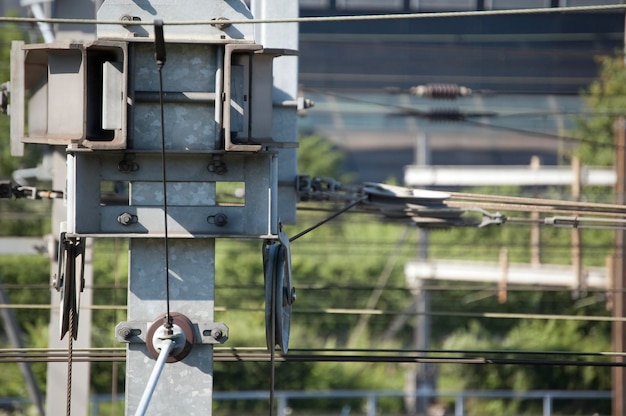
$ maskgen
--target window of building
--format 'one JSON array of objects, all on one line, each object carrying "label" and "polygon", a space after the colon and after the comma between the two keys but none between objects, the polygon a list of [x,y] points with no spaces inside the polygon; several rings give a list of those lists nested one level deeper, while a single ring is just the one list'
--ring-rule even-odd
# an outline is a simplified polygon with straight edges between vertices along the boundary
[{"label": "window of building", "polygon": [[410,6],[412,10],[429,11],[461,11],[476,10],[477,4],[477,0],[411,0]]},{"label": "window of building", "polygon": [[336,0],[336,8],[339,10],[359,9],[360,10],[383,10],[387,11],[404,10],[404,0]]},{"label": "window of building", "polygon": [[624,4],[624,0],[560,0],[560,6],[563,7],[591,6],[603,5]]},{"label": "window of building", "polygon": [[316,9],[326,9],[330,7],[330,0],[299,0],[299,5],[301,8]]},{"label": "window of building", "polygon": [[485,4],[488,9],[515,9],[536,8],[551,7],[551,0],[486,0]]}]

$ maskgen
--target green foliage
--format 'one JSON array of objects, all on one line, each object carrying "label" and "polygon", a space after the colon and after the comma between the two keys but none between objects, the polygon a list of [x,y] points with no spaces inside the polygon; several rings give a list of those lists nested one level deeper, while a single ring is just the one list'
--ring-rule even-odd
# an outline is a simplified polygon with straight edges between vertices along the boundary
[{"label": "green foliage", "polygon": [[598,59],[600,66],[599,76],[583,94],[586,104],[595,114],[591,117],[578,119],[576,134],[583,140],[576,153],[586,165],[605,166],[611,166],[614,162],[614,152],[615,122],[617,114],[624,114],[626,107],[626,70],[623,55],[612,57],[602,57]]},{"label": "green foliage", "polygon": [[[533,320],[522,320],[502,339],[494,338],[492,331],[473,320],[466,329],[456,331],[448,337],[442,347],[452,350],[497,350],[510,352],[496,356],[501,359],[546,360],[574,360],[575,357],[567,355],[568,352],[587,351],[609,351],[610,346],[605,334],[608,325],[592,325],[581,321]],[[569,365],[516,365],[512,364],[496,365],[480,365],[474,366],[451,364],[441,366],[441,377],[454,379],[457,388],[472,390],[509,390],[516,391],[539,390],[580,390],[582,385],[589,390],[610,390],[610,369]],[[538,401],[523,401],[516,399],[490,399],[488,403],[477,399],[471,399],[466,402],[466,409],[473,414],[531,414],[540,413],[542,404]],[[610,402],[598,403],[589,400],[583,401],[572,400],[561,404],[558,410],[566,414],[590,414],[594,412],[610,413]],[[518,355],[515,351],[536,352],[532,355]]]},{"label": "green foliage", "polygon": [[[293,316],[290,349],[355,347],[376,348],[382,346],[382,337],[412,302],[413,296],[406,288],[403,265],[415,256],[418,235],[413,228],[404,242],[405,224],[382,223],[371,215],[347,213],[292,243],[294,281],[298,294]],[[481,285],[460,288],[457,283],[431,283],[432,348],[487,350],[608,351],[608,324],[579,321],[562,321],[503,319],[482,319],[477,316],[484,312],[599,315],[606,314],[602,302],[577,309],[570,292],[509,291],[507,304],[498,303],[494,288]],[[216,321],[228,323],[230,330],[229,348],[265,347],[264,288],[260,241],[221,238],[216,245]],[[610,378],[603,368],[555,366],[511,366],[443,365],[438,367],[441,389],[508,389],[521,391],[532,389],[607,389]],[[404,383],[404,367],[395,364],[345,363],[279,363],[275,388],[282,390],[369,389],[400,390]],[[430,256],[436,258],[498,261],[500,247],[507,247],[511,263],[530,261],[530,228],[508,224],[504,226],[479,229],[457,229],[430,233]],[[102,239],[95,242],[94,275],[95,284],[94,303],[98,305],[126,304],[127,267],[127,241],[119,239]],[[216,363],[214,367],[215,391],[268,390],[269,363]],[[322,138],[314,136],[300,140],[299,171],[313,176],[340,178],[343,155]],[[48,283],[48,262],[42,257],[23,268],[24,259],[0,259],[0,265],[5,281],[23,285]],[[105,394],[124,389],[124,364],[97,363],[92,365],[92,392]],[[111,329],[126,316],[122,310],[93,311],[93,347],[119,346]],[[543,261],[567,263],[570,257],[570,230],[547,229],[542,230]],[[375,308],[386,313],[370,317],[365,332],[355,341],[351,336],[362,316],[348,313],[328,313],[332,310],[367,308],[370,298],[386,270],[390,273]],[[45,339],[48,311],[24,310],[18,312],[30,346],[39,346]],[[510,414],[536,410],[535,405],[511,399],[487,403],[478,401],[466,404],[476,414]],[[610,234],[584,230],[585,265],[602,265],[605,252],[610,249]],[[26,396],[16,368],[3,364],[0,374],[0,395]],[[228,401],[216,405],[215,411],[224,414],[260,413],[266,409],[267,403]],[[414,327],[411,319],[393,338],[384,340],[387,348],[409,348],[414,344]],[[300,212],[297,225],[286,227],[287,235],[293,235],[326,217],[328,212]],[[49,290],[12,291],[15,303],[49,303]],[[303,400],[290,404],[295,409],[336,409],[337,404],[322,400]],[[402,410],[398,400],[380,401],[381,410],[398,413]],[[341,404],[357,410],[364,406],[360,400],[347,400]],[[566,410],[573,414],[585,410],[584,405],[573,402]],[[45,364],[35,369],[43,384]],[[493,191],[514,195],[520,189],[503,189]],[[28,231],[35,234],[46,226],[43,222]],[[597,246],[592,253],[587,251],[589,241]]]},{"label": "green foliage", "polygon": [[[45,234],[49,228],[49,220],[44,216],[49,210],[50,204],[42,201],[30,201],[0,200],[0,236],[39,236]],[[13,172],[17,169],[36,166],[40,158],[40,148],[36,146],[27,146],[24,157],[20,158],[11,156],[10,147],[10,120],[8,116],[0,113],[0,179],[10,179]],[[23,39],[24,35],[16,24],[1,24],[0,29],[0,83],[10,80],[10,51],[11,41]]]},{"label": "green foliage", "polygon": [[349,178],[340,176],[345,158],[345,154],[337,149],[331,142],[318,135],[312,135],[303,137],[299,139],[298,157],[298,171],[303,174],[313,177],[318,177],[322,178],[329,177],[346,182]]},{"label": "green foliage", "polygon": [[[49,262],[44,256],[0,256],[0,286],[4,291],[10,303],[21,305],[47,305],[50,301],[48,288],[49,276]],[[42,339],[42,332],[47,332],[48,310],[32,307],[12,310],[16,317],[21,331],[22,341],[26,347],[35,348],[45,347],[47,343],[47,336]],[[27,393],[25,385],[17,364],[1,364],[0,379],[0,397],[26,397]],[[40,387],[45,388],[45,363],[35,363],[32,367]],[[0,333],[0,348],[14,347],[8,341],[5,327],[2,325]]]}]

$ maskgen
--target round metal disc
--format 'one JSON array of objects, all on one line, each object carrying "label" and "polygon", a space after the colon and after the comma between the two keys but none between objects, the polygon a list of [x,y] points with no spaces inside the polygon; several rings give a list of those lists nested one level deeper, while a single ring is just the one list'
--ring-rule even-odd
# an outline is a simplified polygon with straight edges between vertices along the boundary
[{"label": "round metal disc", "polygon": [[[166,362],[171,363],[183,360],[192,350],[194,341],[194,330],[193,323],[183,314],[176,312],[171,312],[170,315],[176,334],[184,338],[184,342],[177,341],[176,347],[172,353],[167,359]],[[155,359],[159,356],[159,352],[152,341],[156,332],[162,329],[165,316],[165,314],[162,314],[155,320],[148,330],[146,336],[146,344],[148,351]]]},{"label": "round metal disc", "polygon": [[292,306],[288,299],[289,294],[287,293],[288,289],[288,264],[286,260],[286,248],[281,245],[278,251],[278,260],[276,263],[276,283],[275,287],[276,315],[276,344],[280,347],[282,352],[285,353],[288,351]]},{"label": "round metal disc", "polygon": [[291,303],[289,300],[290,293],[285,293],[291,290],[287,281],[290,271],[288,271],[287,250],[282,244],[267,244],[265,247],[264,257],[265,301],[266,342],[269,350],[273,349],[277,344],[284,354],[288,351],[291,315]]},{"label": "round metal disc", "polygon": [[275,304],[274,301],[274,280],[276,256],[278,248],[278,244],[265,244],[263,254],[264,262],[264,275],[265,297],[265,316],[266,338],[266,345],[269,351],[275,347],[275,330],[273,308]]}]

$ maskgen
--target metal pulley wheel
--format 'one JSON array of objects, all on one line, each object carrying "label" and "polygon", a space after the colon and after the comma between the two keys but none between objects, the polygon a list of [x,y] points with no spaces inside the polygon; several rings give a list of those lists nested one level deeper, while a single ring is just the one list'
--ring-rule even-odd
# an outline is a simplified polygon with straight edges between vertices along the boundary
[{"label": "metal pulley wheel", "polygon": [[295,300],[295,290],[292,284],[291,260],[289,240],[281,230],[278,241],[266,242],[263,247],[265,290],[265,308],[266,340],[268,349],[272,350],[278,344],[283,354],[288,351],[292,305]]}]

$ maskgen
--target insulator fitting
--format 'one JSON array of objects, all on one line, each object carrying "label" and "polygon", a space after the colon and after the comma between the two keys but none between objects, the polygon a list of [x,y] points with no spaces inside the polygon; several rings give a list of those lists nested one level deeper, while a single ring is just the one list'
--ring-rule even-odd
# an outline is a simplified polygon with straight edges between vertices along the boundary
[{"label": "insulator fitting", "polygon": [[430,110],[425,114],[428,119],[432,121],[461,121],[465,119],[464,114],[460,110],[456,109],[435,108]]},{"label": "insulator fitting", "polygon": [[472,95],[472,90],[466,87],[460,86],[456,84],[427,84],[410,88],[411,94],[419,96],[437,99],[454,99],[461,97]]}]

